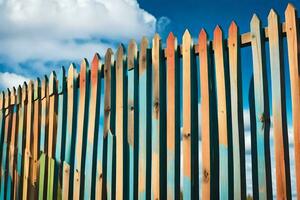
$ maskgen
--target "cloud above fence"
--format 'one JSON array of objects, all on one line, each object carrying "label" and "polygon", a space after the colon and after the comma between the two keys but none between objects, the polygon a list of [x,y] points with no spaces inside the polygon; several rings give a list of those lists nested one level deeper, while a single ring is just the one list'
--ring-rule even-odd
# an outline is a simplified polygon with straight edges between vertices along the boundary
[{"label": "cloud above fence", "polygon": [[42,0],[0,0],[0,22],[1,26],[0,33],[0,72],[8,72],[30,77],[39,76],[44,73],[48,74],[54,67],[53,65],[49,70],[50,64],[58,65],[60,61],[76,61],[84,57],[91,58],[96,51],[103,54],[107,48],[111,47],[120,42],[128,41],[132,38],[139,39],[143,36],[152,36],[156,30],[157,20],[160,28],[164,27],[165,22],[169,23],[168,19],[158,20],[152,15],[140,7],[136,0]]}]

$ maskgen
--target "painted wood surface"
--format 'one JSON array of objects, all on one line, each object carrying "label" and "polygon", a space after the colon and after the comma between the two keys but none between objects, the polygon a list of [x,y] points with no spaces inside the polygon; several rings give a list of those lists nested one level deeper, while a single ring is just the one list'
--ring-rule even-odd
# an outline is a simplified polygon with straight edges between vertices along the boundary
[{"label": "painted wood surface", "polygon": [[52,195],[56,197],[56,190],[54,190],[54,186],[53,177],[58,175],[54,173],[53,162],[55,161],[53,160],[55,151],[55,145],[57,126],[57,81],[55,72],[50,73],[49,82],[49,122],[48,131],[47,152],[47,157],[48,155],[47,166],[48,175],[47,180],[47,199],[51,199]]},{"label": "painted wood surface", "polygon": [[76,199],[80,199],[80,196],[84,194],[81,192],[81,188],[83,188],[81,185],[84,175],[82,171],[83,168],[84,170],[84,162],[81,161],[85,159],[83,154],[85,151],[87,130],[88,112],[87,107],[88,109],[87,98],[87,89],[89,85],[89,78],[88,73],[89,71],[88,66],[88,62],[85,58],[81,63],[79,78],[79,99],[78,108],[77,125],[77,129],[75,151],[74,173],[74,177],[73,179],[74,181],[73,186],[74,190],[74,194],[73,198]]},{"label": "painted wood surface", "polygon": [[167,44],[167,73],[167,77],[166,81],[167,89],[167,148],[167,199],[180,199],[180,188],[178,187],[180,184],[180,168],[177,166],[180,166],[180,129],[177,122],[181,119],[179,115],[180,111],[179,103],[180,99],[179,94],[179,77],[180,73],[179,68],[179,58],[177,46],[177,39],[172,32],[168,35]]},{"label": "painted wood surface", "polygon": [[147,130],[147,107],[149,99],[147,99],[147,72],[149,57],[147,53],[148,41],[146,37],[143,37],[140,47],[139,56],[139,89],[138,96],[139,108],[138,106],[139,114],[139,156],[138,161],[139,159],[138,169],[139,173],[138,184],[138,198],[145,200],[150,194],[146,192],[147,180],[151,177],[147,177],[147,173],[150,169],[146,166],[149,166],[149,161],[147,161],[147,146],[149,150],[149,148],[147,145],[147,133],[150,134]]},{"label": "painted wood surface", "polygon": [[212,86],[211,85],[212,78],[211,75],[211,71],[209,63],[209,48],[207,44],[208,40],[206,31],[203,28],[200,32],[198,40],[199,44],[199,48],[200,82],[201,109],[201,114],[202,120],[201,124],[202,142],[202,199],[210,199],[213,195],[211,191],[212,187],[211,173],[211,162],[212,158],[211,141],[212,140],[211,135],[211,128],[210,124],[211,118],[211,93],[210,91]]},{"label": "painted wood surface", "polygon": [[268,138],[269,120],[268,106],[267,101],[268,101],[267,94],[267,85],[266,81],[267,81],[265,69],[264,56],[262,53],[262,44],[261,25],[260,20],[255,14],[252,18],[250,28],[251,26],[252,39],[251,44],[252,48],[253,70],[254,85],[255,103],[256,134],[257,152],[258,158],[257,162],[258,168],[258,181],[259,199],[267,199],[268,195],[267,193],[269,189],[267,187],[268,182],[267,177],[267,172],[270,168],[270,166],[267,166],[268,161],[266,149],[267,142]]},{"label": "painted wood surface", "polygon": [[67,114],[67,127],[66,131],[65,148],[65,152],[63,166],[63,176],[62,191],[63,199],[65,199],[69,198],[69,191],[71,186],[69,184],[70,178],[70,174],[71,166],[73,162],[72,155],[72,148],[74,145],[75,132],[75,128],[76,122],[75,124],[76,116],[76,103],[75,99],[77,95],[77,88],[76,84],[77,74],[74,64],[71,64],[68,71],[67,88],[67,103],[68,107]]},{"label": "painted wood surface", "polygon": [[276,197],[279,199],[291,199],[290,182],[290,176],[288,146],[288,134],[287,125],[285,97],[285,87],[283,63],[281,54],[282,48],[279,38],[279,23],[278,16],[272,8],[268,16],[269,43],[271,76],[272,101],[272,105],[274,144],[275,151],[276,173],[276,182],[277,192]]},{"label": "painted wood surface", "polygon": [[128,136],[127,140],[129,148],[129,156],[128,160],[129,164],[128,170],[129,168],[128,175],[129,179],[127,183],[129,184],[129,187],[128,198],[132,200],[136,197],[135,193],[137,190],[137,184],[135,183],[136,177],[135,170],[137,170],[136,161],[134,161],[138,158],[136,158],[134,153],[136,150],[136,146],[134,145],[137,135],[136,129],[135,127],[135,123],[137,123],[137,119],[135,119],[135,112],[137,112],[136,108],[135,107],[136,104],[135,99],[135,95],[137,88],[135,84],[135,70],[137,70],[137,47],[136,43],[133,39],[129,44],[128,49],[128,53],[127,68],[128,72],[127,79],[127,84],[128,90],[127,88],[128,95],[127,93],[128,98],[127,103],[127,121],[128,119],[127,128]]},{"label": "painted wood surface", "polygon": [[96,135],[98,134],[98,126],[97,124],[99,116],[100,99],[99,97],[101,92],[100,89],[101,88],[100,83],[100,73],[102,69],[100,58],[98,54],[96,54],[93,59],[91,66],[91,86],[89,102],[89,116],[87,138],[87,143],[85,169],[84,195],[84,199],[94,198],[95,193],[93,181],[92,180],[95,175],[95,168],[93,167],[96,164],[94,160],[95,156],[94,148],[95,139],[97,139]]},{"label": "painted wood surface", "polygon": [[299,57],[299,26],[297,26],[297,13],[295,8],[292,4],[288,4],[287,8],[285,12],[286,30],[287,39],[288,53],[288,58],[290,77],[291,92],[292,104],[292,116],[293,122],[294,140],[295,158],[296,184],[297,189],[296,191],[298,200],[300,197],[300,122],[299,124],[300,118],[300,80]]},{"label": "painted wood surface", "polygon": [[240,62],[240,36],[238,28],[234,20],[229,27],[228,43],[229,63],[230,83],[231,99],[230,97],[231,105],[232,136],[233,152],[233,165],[234,189],[233,191],[234,199],[242,199],[246,198],[246,184],[245,163],[244,130],[243,105],[242,82],[242,76]]},{"label": "painted wood surface", "polygon": [[124,103],[124,83],[125,79],[124,74],[124,65],[125,59],[124,52],[124,48],[121,44],[118,48],[116,55],[116,119],[115,123],[116,131],[115,136],[116,134],[116,199],[123,199],[124,197],[124,165],[124,160],[126,155],[124,155],[124,144],[126,140],[124,138],[125,133],[124,124],[124,107],[126,103],[125,101]]},{"label": "painted wood surface", "polygon": [[161,59],[161,40],[158,34],[155,35],[152,41],[152,128],[151,126],[152,134],[152,164],[151,171],[152,169],[151,176],[151,199],[160,199],[160,190],[161,184],[160,186],[161,181],[160,166],[161,168],[160,157],[161,152],[160,145],[160,118],[161,110],[160,93]]},{"label": "painted wood surface", "polygon": [[33,83],[31,80],[28,84],[28,89],[27,93],[28,97],[27,98],[26,123],[26,130],[25,143],[24,158],[23,156],[24,162],[24,167],[22,185],[23,185],[22,194],[22,199],[24,200],[28,198],[28,187],[29,169],[30,159],[32,155],[30,151],[32,129],[33,129],[32,125],[33,115]]},{"label": "painted wood surface", "polygon": [[213,44],[215,53],[214,54],[215,66],[216,70],[217,98],[218,119],[219,137],[219,163],[220,167],[219,178],[219,185],[220,189],[219,193],[220,199],[229,199],[229,190],[231,186],[229,184],[229,158],[228,137],[229,133],[228,120],[228,113],[229,111],[227,105],[227,94],[226,77],[225,67],[224,60],[224,53],[223,34],[221,29],[218,25],[214,31],[214,37]]}]

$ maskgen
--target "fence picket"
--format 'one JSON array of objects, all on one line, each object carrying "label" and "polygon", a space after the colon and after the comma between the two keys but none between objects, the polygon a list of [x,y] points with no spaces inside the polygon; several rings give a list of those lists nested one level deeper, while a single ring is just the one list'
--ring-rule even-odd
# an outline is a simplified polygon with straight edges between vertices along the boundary
[{"label": "fence picket", "polygon": [[139,159],[138,169],[139,173],[138,184],[138,199],[146,200],[144,199],[151,194],[147,192],[147,180],[151,178],[147,176],[147,171],[150,171],[149,167],[149,161],[147,161],[147,151],[149,151],[149,147],[147,144],[147,134],[149,133],[147,130],[147,104],[148,106],[147,92],[149,93],[147,85],[147,73],[149,57],[147,53],[148,41],[146,37],[143,37],[140,48],[139,59],[139,89],[138,96],[139,108],[138,106],[139,114],[139,156],[138,161]]},{"label": "fence picket", "polygon": [[23,149],[25,140],[24,139],[25,132],[26,126],[25,119],[26,121],[26,108],[25,101],[27,101],[27,85],[25,82],[22,87],[22,92],[21,90],[22,96],[21,104],[20,106],[18,115],[19,120],[18,121],[18,127],[17,146],[17,172],[15,185],[16,185],[15,195],[16,199],[21,199],[22,189],[22,180],[21,182],[22,174],[22,165],[24,160],[22,159],[23,157]]},{"label": "fence picket", "polygon": [[81,161],[85,159],[83,153],[84,151],[85,153],[85,146],[87,127],[87,107],[88,105],[86,101],[87,101],[87,89],[89,85],[89,75],[88,62],[85,58],[81,63],[79,78],[79,102],[77,122],[77,129],[75,151],[74,173],[73,184],[74,191],[73,196],[74,199],[80,199],[81,195],[83,194],[81,191],[83,187],[81,185],[82,181],[84,177],[84,174],[82,170],[84,169],[84,160],[83,162]]},{"label": "fence picket", "polygon": [[136,103],[134,98],[136,91],[137,87],[135,84],[135,73],[137,66],[137,46],[134,40],[133,40],[129,43],[128,52],[128,59],[127,63],[128,73],[128,78],[127,82],[128,90],[127,112],[128,118],[127,116],[128,123],[127,128],[128,136],[127,140],[129,148],[129,156],[128,160],[129,164],[129,171],[128,175],[129,179],[127,183],[128,183],[129,187],[129,199],[133,200],[135,196],[136,186],[135,180],[136,180],[135,174],[135,170],[137,170],[137,166],[135,166],[136,162],[136,158],[134,154],[136,150],[135,142],[134,141],[136,140],[137,134],[135,126],[136,126],[137,119],[135,119],[135,114],[137,111],[135,107]]},{"label": "fence picket", "polygon": [[41,91],[41,120],[39,148],[39,156],[40,154],[39,161],[39,179],[38,184],[39,182],[38,194],[38,198],[41,200],[45,198],[45,190],[46,192],[45,186],[45,182],[46,172],[45,168],[46,162],[46,153],[45,149],[47,148],[46,143],[46,138],[48,135],[48,102],[49,104],[48,98],[49,100],[48,91],[48,80],[47,76],[44,76],[44,78],[42,82]]},{"label": "fence picket", "polygon": [[288,146],[288,140],[287,123],[285,106],[285,89],[284,72],[282,63],[281,50],[279,35],[278,17],[274,10],[272,9],[269,14],[268,17],[269,43],[270,51],[271,79],[272,91],[273,124],[273,128],[275,152],[276,172],[277,194],[277,199],[286,199],[291,198],[290,185],[290,178]]},{"label": "fence picket", "polygon": [[125,72],[124,65],[125,61],[124,50],[124,46],[120,45],[117,52],[116,57],[116,126],[116,134],[115,132],[116,138],[116,199],[124,199],[124,186],[125,188],[124,182],[125,162],[126,156],[124,150],[126,133],[125,126],[126,128],[124,117],[125,104],[124,99],[125,100],[124,96],[125,80]]},{"label": "fence picket", "polygon": [[167,199],[180,199],[180,167],[180,126],[178,122],[180,121],[180,110],[179,103],[180,99],[179,94],[179,77],[180,73],[179,68],[179,58],[177,46],[177,39],[171,31],[168,37],[167,42],[167,46],[166,50],[167,54],[167,91],[167,123],[167,185]]},{"label": "fence picket", "polygon": [[75,129],[76,112],[76,108],[75,106],[76,104],[75,97],[77,97],[77,88],[76,84],[77,74],[74,64],[71,64],[68,71],[67,86],[67,102],[68,106],[67,115],[67,124],[66,133],[65,148],[65,152],[63,166],[63,174],[62,193],[62,197],[63,199],[67,199],[72,196],[71,191],[71,189],[69,183],[71,175],[70,174],[73,161],[71,152],[74,145]]},{"label": "fence picket", "polygon": [[28,88],[27,95],[28,95],[27,99],[26,122],[26,128],[25,145],[24,158],[23,156],[24,161],[24,165],[23,178],[22,182],[23,184],[22,195],[22,199],[25,200],[27,199],[28,195],[29,168],[30,160],[32,155],[30,151],[30,148],[32,131],[33,107],[33,83],[31,80],[28,84]]},{"label": "fence picket", "polygon": [[300,75],[299,62],[299,31],[297,23],[297,15],[295,7],[291,4],[288,5],[285,12],[286,30],[287,39],[288,53],[289,68],[290,76],[291,94],[292,104],[292,115],[293,123],[294,139],[295,161],[296,180],[296,184],[297,190],[296,191],[298,199],[300,198],[300,122],[299,124],[300,118],[300,78],[299,73]]},{"label": "fence picket", "polygon": [[7,168],[8,166],[7,180],[7,184],[6,199],[14,199],[14,178],[15,158],[15,146],[17,127],[17,114],[18,112],[17,91],[14,86],[11,96],[11,100],[12,114],[11,121],[12,119],[11,125],[11,129],[9,146],[8,153],[8,163]]},{"label": "fence picket", "polygon": [[228,43],[230,82],[231,100],[230,98],[231,104],[232,128],[233,159],[233,166],[234,188],[234,199],[246,199],[246,188],[245,163],[244,130],[243,107],[242,82],[242,76],[240,62],[240,37],[238,28],[234,21],[232,22],[229,29]]},{"label": "fence picket", "polygon": [[95,149],[96,149],[95,141],[97,141],[98,133],[98,125],[100,110],[100,93],[101,95],[100,74],[102,69],[102,65],[98,54],[96,54],[93,59],[91,66],[91,86],[89,100],[89,110],[87,140],[86,158],[85,165],[85,171],[84,194],[84,199],[93,199],[95,194],[94,181],[96,171],[95,166],[96,166],[96,162],[94,158],[96,158],[96,153]]},{"label": "fence picket", "polygon": [[270,169],[270,164],[268,160],[270,150],[267,146],[269,138],[268,139],[269,131],[270,120],[269,118],[267,90],[267,79],[265,70],[264,56],[262,53],[262,43],[261,26],[259,18],[255,14],[251,21],[251,30],[252,38],[251,42],[253,61],[254,92],[255,96],[255,112],[256,126],[257,152],[258,158],[257,162],[258,168],[258,181],[259,199],[264,199],[271,198],[270,194],[271,190],[271,186],[268,179],[267,169]]},{"label": "fence picket", "polygon": [[67,97],[66,99],[67,94],[66,85],[65,68],[63,67],[62,66],[58,75],[58,89],[57,93],[58,97],[58,106],[57,127],[56,143],[55,154],[55,171],[58,175],[59,176],[54,177],[54,186],[57,192],[57,198],[61,199],[62,195],[62,165],[64,158],[64,144],[66,132],[66,126],[67,104],[66,105]]}]

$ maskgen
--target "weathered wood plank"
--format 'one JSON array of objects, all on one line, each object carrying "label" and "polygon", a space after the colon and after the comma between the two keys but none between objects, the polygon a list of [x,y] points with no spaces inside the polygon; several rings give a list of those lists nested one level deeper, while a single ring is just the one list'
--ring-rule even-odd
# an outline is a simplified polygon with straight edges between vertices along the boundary
[{"label": "weathered wood plank", "polygon": [[151,179],[151,199],[159,199],[160,197],[160,163],[160,107],[160,83],[161,51],[161,43],[160,38],[157,33],[152,40],[152,141],[152,165],[151,170],[152,168]]},{"label": "weathered wood plank", "polygon": [[193,43],[191,36],[188,30],[186,30],[183,36],[183,79],[182,77],[183,85],[183,106],[182,110],[183,116],[182,118],[183,122],[182,134],[183,156],[183,199],[199,199],[198,172],[198,117],[197,92],[196,88],[197,78],[196,70]]},{"label": "weathered wood plank", "polygon": [[8,165],[7,184],[6,199],[13,199],[15,198],[14,191],[14,178],[15,158],[15,153],[16,147],[15,149],[16,140],[17,128],[18,112],[17,93],[17,91],[14,86],[12,93],[11,94],[12,103],[11,104],[13,110],[12,113],[12,117],[10,139],[8,157]]},{"label": "weathered wood plank", "polygon": [[228,122],[228,113],[229,112],[227,105],[228,104],[227,99],[226,76],[224,60],[224,53],[223,34],[221,29],[218,25],[214,31],[214,38],[213,42],[214,48],[214,55],[216,72],[217,94],[217,101],[218,117],[219,139],[219,164],[220,168],[219,177],[219,185],[220,189],[219,193],[220,199],[229,199],[229,191],[231,186],[229,184],[229,161],[228,138],[229,133]]},{"label": "weathered wood plank", "polygon": [[57,81],[55,72],[50,73],[49,82],[49,86],[48,84],[49,90],[49,117],[48,136],[47,147],[48,147],[47,151],[48,159],[47,164],[48,169],[47,186],[47,199],[51,199],[53,197],[51,196],[56,196],[56,189],[54,189],[54,186],[53,177],[57,175],[58,174],[54,174],[54,170],[53,165],[54,159],[53,161],[55,150],[55,146],[57,127]]},{"label": "weathered wood plank", "polygon": [[139,170],[138,189],[138,199],[145,200],[148,194],[146,192],[146,180],[150,178],[146,176],[146,171],[152,169],[147,169],[147,165],[148,161],[146,160],[147,154],[147,107],[148,103],[147,96],[147,70],[149,62],[149,58],[147,54],[148,42],[147,38],[143,37],[140,47],[139,56],[139,90],[138,94],[139,98],[138,97],[139,107],[138,106],[139,114],[139,157],[138,172]]},{"label": "weathered wood plank", "polygon": [[62,166],[64,158],[65,148],[63,141],[65,141],[66,134],[66,130],[67,102],[67,91],[66,86],[67,88],[66,79],[65,69],[66,68],[62,67],[61,68],[58,75],[58,106],[57,127],[56,145],[55,152],[55,170],[56,174],[58,171],[58,176],[54,177],[54,186],[57,187],[57,198],[60,199],[62,198]]},{"label": "weathered wood plank", "polygon": [[234,190],[233,188],[234,195],[234,199],[245,199],[246,197],[245,163],[244,138],[244,128],[243,109],[242,80],[242,76],[240,62],[240,37],[238,28],[234,21],[232,22],[229,29],[228,43],[230,82],[231,99],[232,133],[233,155],[233,164]]},{"label": "weathered wood plank", "polygon": [[202,145],[202,199],[210,199],[212,195],[211,189],[212,185],[211,174],[212,174],[211,167],[212,154],[211,145],[211,128],[210,124],[211,116],[211,91],[210,93],[211,87],[211,83],[212,77],[211,71],[209,63],[209,54],[208,50],[207,41],[208,40],[206,30],[202,29],[199,35],[198,42],[199,50],[200,80],[201,111],[201,115],[202,123],[201,121]]},{"label": "weathered wood plank", "polygon": [[33,114],[33,82],[31,81],[30,80],[28,84],[28,88],[27,95],[28,95],[27,99],[26,122],[26,128],[25,145],[24,158],[23,156],[24,162],[24,167],[22,185],[23,185],[22,194],[22,199],[25,200],[28,198],[28,193],[29,169],[30,159],[32,155],[30,151],[30,148],[32,136],[32,132],[33,126],[32,128]]},{"label": "weathered wood plank", "polygon": [[269,139],[267,136],[269,135],[269,119],[267,91],[267,81],[265,65],[264,61],[264,57],[262,53],[262,49],[263,45],[262,43],[261,26],[259,18],[255,14],[251,21],[251,30],[252,38],[251,42],[253,62],[254,91],[255,97],[256,132],[257,144],[257,149],[258,161],[257,159],[258,169],[259,199],[268,199],[268,191],[272,191],[268,188],[267,174],[267,170],[271,168],[271,167],[267,165],[267,156],[269,149],[265,148]]},{"label": "weathered wood plank", "polygon": [[22,164],[24,163],[23,156],[24,138],[26,125],[25,121],[26,113],[26,107],[25,103],[27,99],[27,85],[25,82],[22,87],[22,97],[21,104],[19,109],[18,118],[19,118],[18,123],[18,127],[17,146],[17,168],[16,183],[16,188],[15,193],[16,199],[21,199],[22,189],[21,177],[22,175]]},{"label": "weathered wood plank", "polygon": [[77,98],[77,88],[76,84],[77,74],[74,64],[71,64],[68,71],[67,86],[67,103],[68,107],[67,116],[67,125],[66,132],[65,147],[65,151],[63,167],[63,175],[62,194],[63,199],[67,199],[72,196],[71,190],[72,184],[71,186],[69,182],[71,177],[70,173],[72,166],[73,163],[72,148],[74,145],[73,143],[76,132],[75,133],[76,117],[76,103],[75,99]]},{"label": "weathered wood plank", "polygon": [[97,162],[97,173],[98,173],[96,181],[96,198],[99,199],[105,199],[105,198],[108,194],[106,181],[107,173],[107,162],[108,154],[107,156],[108,146],[108,138],[107,136],[110,130],[111,118],[111,112],[112,106],[111,102],[112,82],[112,68],[114,65],[114,58],[112,50],[109,48],[106,53],[105,57],[104,70],[104,112],[103,133],[103,138],[102,157],[101,161]]},{"label": "weathered wood plank", "polygon": [[179,101],[180,101],[179,90],[180,89],[179,80],[180,71],[179,66],[179,56],[177,46],[177,39],[172,32],[168,35],[167,44],[167,49],[166,47],[167,55],[167,92],[167,140],[167,199],[179,199],[180,197],[180,141],[180,115],[179,117],[180,112]]},{"label": "weathered wood plank", "polygon": [[0,199],[4,199],[6,195],[7,189],[7,179],[8,171],[7,166],[9,149],[8,148],[9,146],[10,134],[12,114],[11,103],[12,99],[11,98],[11,92],[8,88],[5,94],[5,102],[4,106],[5,110],[4,117],[5,118],[4,121],[5,125],[4,126],[4,136],[2,149],[1,166],[1,182],[0,195]]},{"label": "weathered wood plank", "polygon": [[286,29],[288,50],[289,69],[290,75],[291,94],[292,102],[292,110],[294,137],[295,162],[296,179],[297,195],[298,199],[300,199],[300,122],[299,124],[300,118],[300,80],[299,57],[299,27],[297,21],[297,12],[292,4],[288,4],[287,8],[285,12]]},{"label": "weathered wood plank", "polygon": [[87,90],[89,85],[88,66],[88,62],[85,58],[81,63],[81,65],[79,77],[79,92],[80,96],[79,97],[78,114],[77,119],[77,129],[75,151],[75,156],[73,186],[74,190],[73,197],[75,199],[80,199],[81,195],[84,195],[81,191],[83,187],[81,185],[83,179],[84,173],[82,173],[82,169],[84,169],[84,161],[82,162],[83,159],[85,159],[83,153],[85,151],[85,147],[86,143],[83,141],[86,141],[87,131],[87,122],[88,116],[87,111],[88,113],[87,107],[88,103],[87,102]]},{"label": "weathered wood plank", "polygon": [[125,78],[124,76],[125,72],[124,67],[125,59],[124,50],[125,52],[124,46],[120,45],[117,52],[116,57],[116,120],[115,124],[116,128],[116,134],[115,132],[116,138],[116,199],[123,199],[124,197],[124,173],[125,161],[126,155],[124,155],[124,138],[125,134],[124,117],[124,107],[126,102],[124,102],[124,94]]},{"label": "weathered wood plank", "polygon": [[129,184],[129,194],[128,198],[132,200],[134,199],[137,184],[135,182],[136,177],[135,176],[135,170],[138,170],[137,166],[135,166],[136,161],[135,163],[136,158],[134,155],[134,151],[136,150],[136,146],[134,145],[135,137],[137,137],[137,132],[135,132],[135,124],[138,120],[134,118],[136,110],[135,107],[136,103],[134,98],[136,91],[137,87],[134,83],[135,79],[135,71],[137,67],[137,47],[136,43],[133,39],[129,44],[128,49],[128,58],[127,62],[128,76],[127,85],[128,89],[127,112],[127,119],[128,121],[127,126],[128,136],[127,140],[129,148],[129,160],[128,158],[129,166],[128,176],[129,178],[127,184]]},{"label": "weathered wood plank", "polygon": [[48,80],[47,76],[44,76],[44,78],[42,82],[41,91],[41,115],[40,134],[39,151],[40,155],[39,164],[39,179],[38,198],[41,200],[45,198],[46,190],[45,185],[45,177],[47,177],[45,168],[46,162],[46,153],[45,149],[47,149],[46,140],[46,139],[48,135],[48,116],[49,103],[48,98],[49,100],[48,87]]},{"label": "weathered wood plank", "polygon": [[92,158],[95,158],[96,154],[94,150],[97,137],[98,133],[98,125],[100,109],[100,98],[101,90],[100,82],[101,84],[100,77],[100,73],[102,69],[102,65],[98,54],[96,54],[93,59],[91,66],[91,86],[89,100],[89,119],[88,123],[87,142],[86,156],[85,167],[85,171],[84,194],[84,199],[93,199],[95,194],[95,189],[93,179],[94,181],[96,171],[95,167],[97,162]]},{"label": "weathered wood plank", "polygon": [[32,145],[30,146],[31,152],[32,157],[31,157],[29,174],[30,178],[29,192],[30,190],[29,198],[37,199],[38,190],[38,186],[37,184],[38,178],[38,163],[39,145],[40,125],[40,97],[41,93],[40,91],[41,89],[40,80],[38,77],[34,83],[34,84],[33,109],[33,120],[32,124],[33,128],[33,132],[31,142]]},{"label": "weathered wood plank", "polygon": [[287,138],[288,136],[287,127],[285,90],[284,71],[282,63],[283,62],[282,57],[281,44],[280,40],[282,35],[279,35],[279,23],[278,16],[272,8],[268,16],[269,43],[270,53],[271,81],[272,93],[273,122],[273,128],[275,152],[276,172],[277,193],[276,197],[279,199],[291,199],[290,182],[290,176],[288,148]]}]

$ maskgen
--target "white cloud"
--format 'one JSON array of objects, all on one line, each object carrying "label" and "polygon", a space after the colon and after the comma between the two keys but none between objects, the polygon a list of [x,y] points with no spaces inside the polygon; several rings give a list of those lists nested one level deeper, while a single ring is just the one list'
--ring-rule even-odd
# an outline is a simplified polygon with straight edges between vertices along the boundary
[{"label": "white cloud", "polygon": [[136,0],[36,0],[2,0],[0,3],[0,22],[1,26],[0,33],[0,62],[6,64],[6,70],[10,72],[21,73],[24,75],[39,75],[43,74],[29,67],[26,69],[20,67],[20,63],[25,63],[33,60],[40,64],[39,66],[41,71],[49,73],[50,69],[45,69],[44,62],[58,62],[62,60],[76,61],[84,57],[91,58],[96,51],[103,55],[107,47],[114,47],[116,43],[123,42],[127,42],[132,38],[140,40],[142,36],[149,36],[153,35],[156,29],[156,18],[152,15],[140,7]]},{"label": "white cloud", "polygon": [[0,89],[2,89],[11,88],[15,86],[22,85],[24,82],[29,80],[28,78],[14,73],[7,73],[9,72],[1,73],[0,71]]}]

